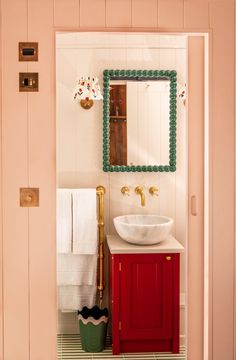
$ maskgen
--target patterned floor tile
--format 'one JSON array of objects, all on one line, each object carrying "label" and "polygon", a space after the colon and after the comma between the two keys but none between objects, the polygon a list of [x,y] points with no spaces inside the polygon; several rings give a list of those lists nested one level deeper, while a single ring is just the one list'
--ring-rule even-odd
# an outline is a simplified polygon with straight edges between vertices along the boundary
[{"label": "patterned floor tile", "polygon": [[117,356],[112,355],[111,338],[107,337],[104,351],[99,353],[91,353],[83,351],[79,335],[71,335],[65,334],[63,335],[58,335],[57,339],[58,343],[57,352],[57,359],[60,360],[112,360],[120,359],[125,360],[186,360],[184,348],[181,348],[179,354],[163,353],[134,353],[115,355]]}]

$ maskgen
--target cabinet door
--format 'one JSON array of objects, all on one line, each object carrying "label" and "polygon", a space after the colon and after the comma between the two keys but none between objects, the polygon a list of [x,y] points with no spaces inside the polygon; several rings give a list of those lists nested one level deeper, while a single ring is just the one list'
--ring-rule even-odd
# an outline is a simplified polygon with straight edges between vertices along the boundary
[{"label": "cabinet door", "polygon": [[121,255],[121,283],[120,303],[121,325],[121,339],[167,339],[172,338],[172,298],[173,276],[172,257],[165,254],[149,254],[135,255]]}]

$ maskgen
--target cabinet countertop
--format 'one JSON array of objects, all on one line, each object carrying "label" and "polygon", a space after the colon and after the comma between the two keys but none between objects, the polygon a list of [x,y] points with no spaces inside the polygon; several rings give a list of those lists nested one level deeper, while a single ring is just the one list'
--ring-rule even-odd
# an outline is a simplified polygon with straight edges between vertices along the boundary
[{"label": "cabinet countertop", "polygon": [[173,236],[169,235],[169,237],[161,242],[157,244],[153,245],[137,245],[131,244],[123,240],[117,235],[107,235],[107,243],[111,254],[130,254],[153,253],[177,253],[184,252],[184,248]]}]

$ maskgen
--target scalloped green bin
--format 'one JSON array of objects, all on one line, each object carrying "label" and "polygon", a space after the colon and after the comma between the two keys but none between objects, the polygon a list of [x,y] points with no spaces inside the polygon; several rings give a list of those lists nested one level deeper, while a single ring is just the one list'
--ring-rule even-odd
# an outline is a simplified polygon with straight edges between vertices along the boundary
[{"label": "scalloped green bin", "polygon": [[102,321],[98,324],[95,325],[90,322],[86,324],[83,323],[82,320],[79,320],[80,331],[81,339],[82,349],[87,352],[100,352],[104,350],[107,331],[107,324]]},{"label": "scalloped green bin", "polygon": [[82,349],[87,352],[94,352],[92,353],[100,352],[104,350],[107,331],[107,325],[109,318],[109,313],[107,308],[100,309],[96,304],[91,308],[86,307],[88,306],[84,306],[81,311],[78,311],[78,317],[80,330]]}]

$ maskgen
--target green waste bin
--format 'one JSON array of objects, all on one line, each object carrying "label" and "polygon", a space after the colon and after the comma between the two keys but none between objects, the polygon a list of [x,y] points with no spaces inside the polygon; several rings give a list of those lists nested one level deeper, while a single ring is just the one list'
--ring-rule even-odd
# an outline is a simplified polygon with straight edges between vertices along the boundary
[{"label": "green waste bin", "polygon": [[78,311],[78,316],[80,331],[82,349],[87,352],[100,352],[104,350],[107,330],[108,316],[108,308],[101,309],[96,305],[91,308],[84,306],[82,311]]}]

